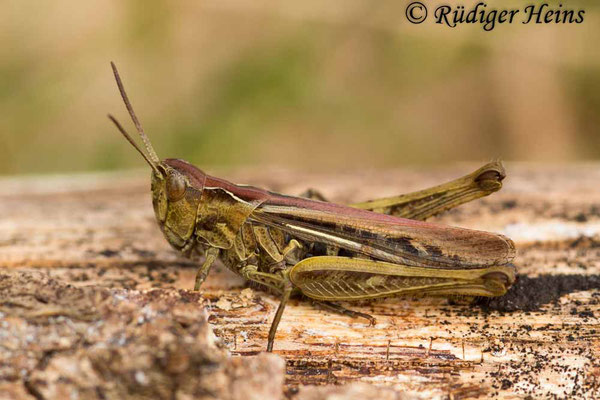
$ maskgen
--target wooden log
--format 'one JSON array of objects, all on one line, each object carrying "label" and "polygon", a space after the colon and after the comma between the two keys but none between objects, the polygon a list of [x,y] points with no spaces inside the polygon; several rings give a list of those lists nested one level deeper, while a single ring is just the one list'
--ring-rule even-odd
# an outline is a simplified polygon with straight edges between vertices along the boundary
[{"label": "wooden log", "polygon": [[[242,393],[260,398],[328,398],[336,393],[359,398],[466,398],[545,396],[591,398],[600,396],[600,184],[600,163],[558,166],[510,164],[503,191],[435,218],[437,222],[504,233],[515,240],[519,252],[515,263],[521,275],[516,287],[505,298],[493,301],[437,298],[397,298],[345,306],[377,317],[376,326],[317,308],[304,299],[293,300],[284,314],[275,343],[275,352],[286,361],[285,374],[278,357],[247,358],[262,352],[278,300],[270,294],[246,286],[243,280],[221,267],[214,268],[199,294],[192,292],[196,264],[177,255],[167,244],[153,219],[147,174],[107,174],[29,178],[7,178],[0,180],[0,392],[16,398],[52,398],[76,392],[87,397],[118,396],[137,398],[172,395],[236,398]],[[430,186],[466,173],[477,166],[465,165],[428,171],[400,170],[314,175],[285,171],[244,170],[221,173],[235,182],[247,182],[289,194],[297,194],[309,187],[318,188],[332,200],[345,203],[398,194]],[[218,340],[206,340],[211,334],[206,318]],[[206,373],[209,364],[218,372]],[[306,385],[339,385],[319,388]]]}]

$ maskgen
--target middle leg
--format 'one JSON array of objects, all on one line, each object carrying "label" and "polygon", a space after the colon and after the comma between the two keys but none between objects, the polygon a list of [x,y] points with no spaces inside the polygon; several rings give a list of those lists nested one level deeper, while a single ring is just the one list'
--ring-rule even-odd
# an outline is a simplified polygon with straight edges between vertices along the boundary
[{"label": "middle leg", "polygon": [[267,273],[258,271],[256,265],[249,265],[242,268],[241,271],[242,276],[251,281],[269,287],[282,296],[268,334],[267,352],[272,352],[274,341],[278,326],[283,314],[285,308],[293,290],[293,286],[286,276],[282,276],[277,274]]}]

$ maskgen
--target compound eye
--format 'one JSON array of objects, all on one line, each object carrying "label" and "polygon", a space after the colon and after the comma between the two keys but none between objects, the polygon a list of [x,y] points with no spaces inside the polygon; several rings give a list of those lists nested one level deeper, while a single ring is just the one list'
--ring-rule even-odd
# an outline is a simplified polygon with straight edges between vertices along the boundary
[{"label": "compound eye", "polygon": [[185,180],[181,174],[175,172],[168,175],[166,185],[167,195],[168,201],[176,201],[180,199],[184,196],[186,188]]}]

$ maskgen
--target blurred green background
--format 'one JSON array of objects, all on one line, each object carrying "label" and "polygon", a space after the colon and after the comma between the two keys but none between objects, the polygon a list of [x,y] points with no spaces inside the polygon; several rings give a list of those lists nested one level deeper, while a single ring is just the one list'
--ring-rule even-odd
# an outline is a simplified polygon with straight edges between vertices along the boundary
[{"label": "blurred green background", "polygon": [[[281,166],[313,170],[382,167],[487,160],[498,157],[508,160],[565,162],[600,158],[600,2],[564,0],[564,7],[586,10],[584,24],[502,25],[487,33],[478,25],[464,25],[453,29],[433,24],[430,10],[443,2],[427,1],[431,18],[421,25],[409,25],[404,15],[407,0],[266,1],[260,0],[162,1],[12,1],[4,2],[0,20],[0,174],[62,172],[143,167],[143,162],[105,117],[112,112],[133,132],[113,79],[108,61],[115,60],[138,115],[161,157],[182,157],[200,166]],[[540,1],[490,1],[488,7],[519,7]]]}]

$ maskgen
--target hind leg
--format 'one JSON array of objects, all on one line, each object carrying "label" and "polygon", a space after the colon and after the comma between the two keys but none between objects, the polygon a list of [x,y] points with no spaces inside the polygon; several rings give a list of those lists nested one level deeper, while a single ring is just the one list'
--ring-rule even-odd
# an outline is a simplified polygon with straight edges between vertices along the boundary
[{"label": "hind leg", "polygon": [[[408,219],[423,220],[463,204],[488,195],[501,189],[503,180],[506,176],[504,168],[501,162],[495,161],[485,165],[472,173],[452,181],[437,186],[407,194],[352,204],[349,206]],[[301,197],[323,201],[329,201],[318,191],[311,188],[301,194]]]},{"label": "hind leg", "polygon": [[330,311],[334,312],[354,318],[363,318],[369,321],[372,326],[376,324],[376,321],[374,317],[368,314],[354,311],[346,308],[336,303],[327,301],[316,301],[315,299],[314,303]]},{"label": "hind leg", "polygon": [[498,161],[494,161],[485,165],[472,173],[455,180],[430,188],[398,196],[368,201],[350,205],[354,207],[414,220],[423,220],[465,203],[488,195],[501,189],[503,180],[506,175],[502,163]]}]

